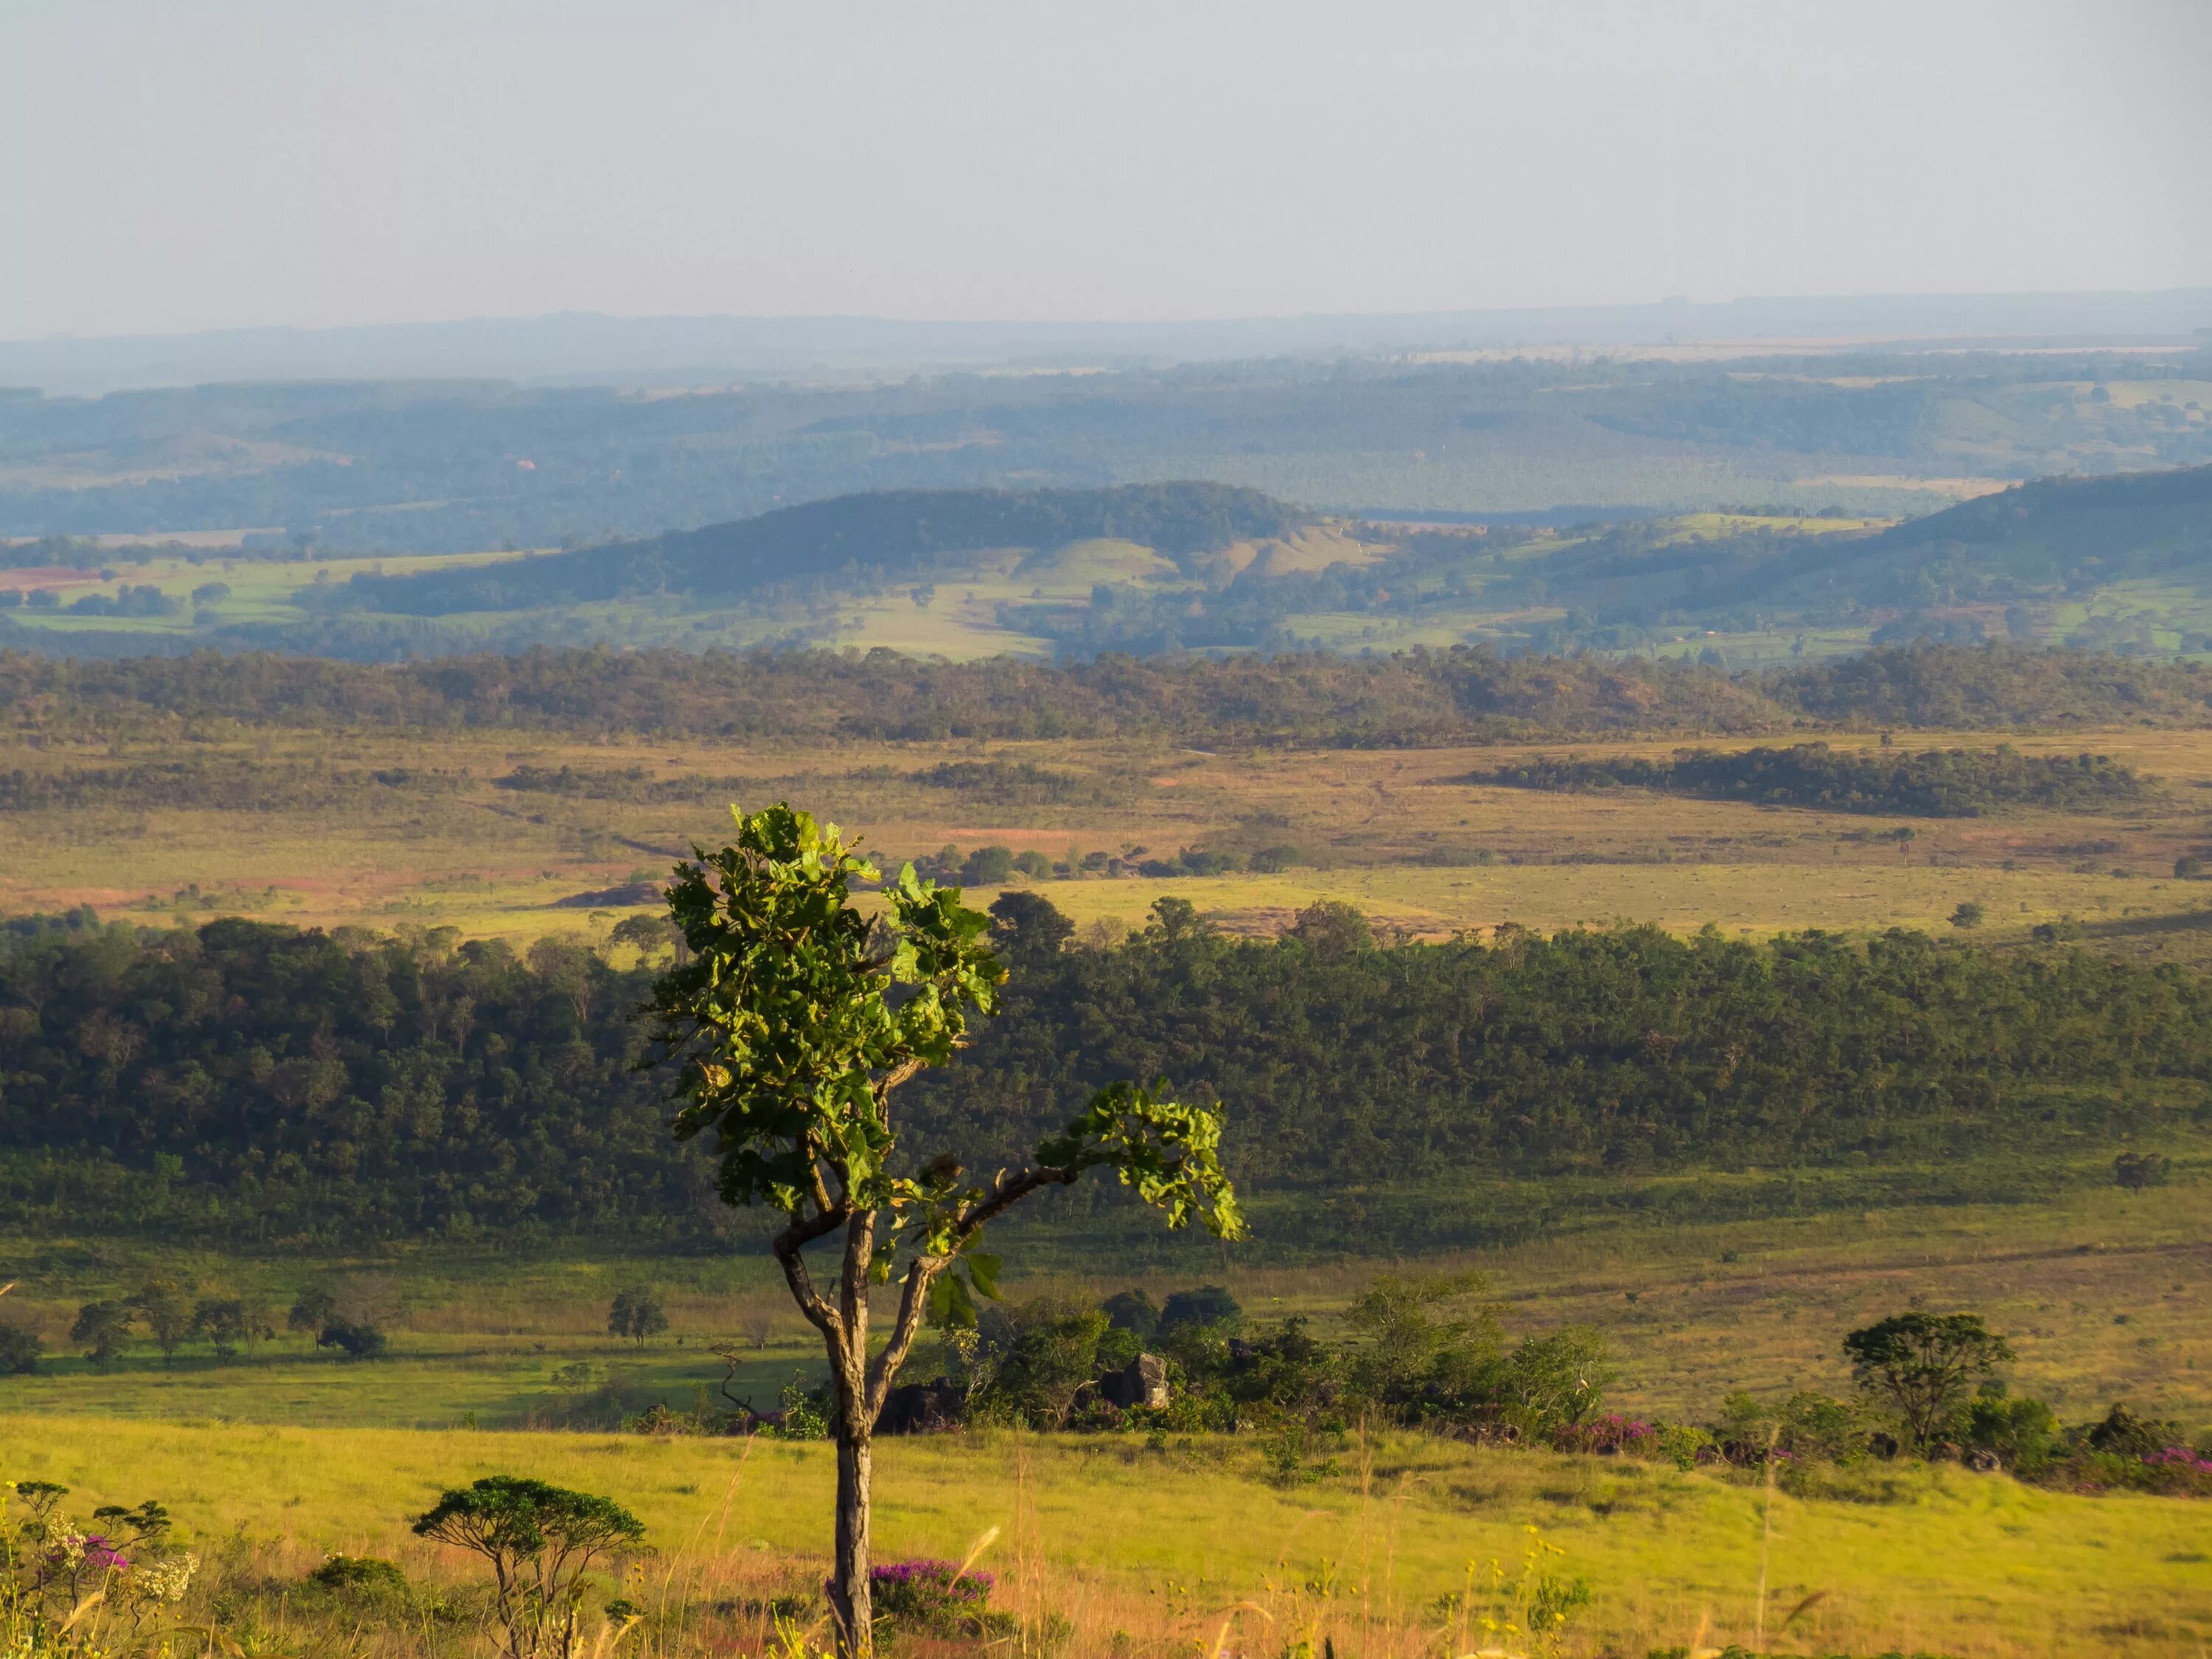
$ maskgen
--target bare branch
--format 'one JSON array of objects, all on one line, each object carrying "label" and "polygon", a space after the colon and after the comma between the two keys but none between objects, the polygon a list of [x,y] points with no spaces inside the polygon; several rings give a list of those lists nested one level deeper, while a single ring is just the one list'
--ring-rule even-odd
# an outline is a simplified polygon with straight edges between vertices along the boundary
[{"label": "bare branch", "polygon": [[892,1382],[905,1361],[920,1331],[927,1310],[929,1288],[935,1278],[953,1258],[945,1255],[919,1255],[911,1262],[904,1279],[901,1303],[889,1343],[870,1367],[866,1407],[872,1425],[882,1413]]},{"label": "bare branch", "polygon": [[836,1344],[843,1342],[845,1326],[842,1316],[816,1291],[801,1253],[806,1243],[833,1232],[848,1218],[848,1213],[833,1207],[809,1220],[794,1216],[787,1226],[772,1243],[772,1251],[781,1263],[795,1300],[805,1316]]},{"label": "bare branch", "polygon": [[1072,1168],[1032,1167],[1011,1178],[1002,1170],[994,1178],[992,1193],[963,1209],[955,1222],[956,1249],[968,1242],[978,1230],[1030,1194],[1051,1184],[1071,1185],[1081,1176],[1081,1170]]}]

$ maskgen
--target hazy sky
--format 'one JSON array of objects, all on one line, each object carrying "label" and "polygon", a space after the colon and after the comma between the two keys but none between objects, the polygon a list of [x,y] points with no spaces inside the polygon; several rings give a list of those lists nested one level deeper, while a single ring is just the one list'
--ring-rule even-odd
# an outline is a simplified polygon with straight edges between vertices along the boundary
[{"label": "hazy sky", "polygon": [[563,310],[964,319],[1154,319],[1614,302],[1758,295],[2149,288],[2212,283],[2212,5],[2206,0],[1611,3],[1394,0],[1267,4],[822,0],[749,3],[156,0],[0,0],[0,337],[526,315]]}]

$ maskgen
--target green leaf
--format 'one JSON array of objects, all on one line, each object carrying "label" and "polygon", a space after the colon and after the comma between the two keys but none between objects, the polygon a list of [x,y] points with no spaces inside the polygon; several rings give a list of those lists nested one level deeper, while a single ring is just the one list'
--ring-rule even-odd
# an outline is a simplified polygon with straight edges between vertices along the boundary
[{"label": "green leaf", "polygon": [[963,1254],[962,1259],[966,1264],[975,1291],[994,1302],[1002,1299],[996,1283],[1001,1265],[1000,1258],[994,1255],[971,1251]]}]

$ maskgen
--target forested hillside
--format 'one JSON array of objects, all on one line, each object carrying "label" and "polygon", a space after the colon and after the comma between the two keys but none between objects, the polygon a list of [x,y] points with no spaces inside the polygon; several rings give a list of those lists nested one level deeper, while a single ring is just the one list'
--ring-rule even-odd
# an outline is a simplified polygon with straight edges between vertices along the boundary
[{"label": "forested hillside", "polygon": [[[2133,967],[2075,953],[1998,955],[1896,933],[1860,946],[1815,933],[1758,945],[1642,929],[1373,950],[1355,919],[1323,912],[1279,943],[1216,938],[1170,901],[1149,933],[1115,950],[1070,952],[1034,923],[1000,933],[1013,971],[1006,1011],[953,1066],[916,1080],[899,1097],[913,1146],[985,1158],[1019,1154],[1103,1079],[1160,1075],[1230,1106],[1229,1164],[1255,1193],[1324,1182],[1349,1190],[1437,1176],[1831,1164],[2075,1143],[2212,1117],[2212,981],[2179,969]],[[118,1231],[252,1238],[617,1231],[628,1240],[702,1238],[718,1221],[697,1154],[670,1145],[659,1079],[636,1070],[644,969],[616,969],[576,945],[455,945],[451,934],[321,933],[230,920],[190,931],[137,930],[81,916],[0,932],[0,1225],[58,1233]]]},{"label": "forested hillside", "polygon": [[1308,521],[1310,515],[1255,491],[1209,483],[1177,483],[1095,489],[891,491],[854,495],[775,510],[759,517],[653,538],[459,570],[406,576],[359,575],[326,596],[329,607],[429,616],[587,603],[639,594],[680,593],[704,600],[803,596],[826,588],[842,592],[930,575],[945,559],[991,549],[1050,548],[1094,537],[1124,538],[1179,558],[1223,549],[1241,539],[1283,535]]},{"label": "forested hillside", "polygon": [[1171,736],[1196,743],[1409,746],[1591,733],[1753,733],[1812,728],[2067,729],[2142,724],[2194,726],[2212,723],[2212,676],[2195,665],[1992,644],[1970,647],[1916,644],[1754,675],[1678,661],[1504,656],[1480,647],[1352,659],[1313,654],[1143,660],[1116,657],[1058,667],[1005,659],[962,665],[917,660],[890,652],[727,654],[551,649],[386,666],[258,654],[86,661],[0,652],[0,711],[19,729],[50,734],[219,732],[230,723],[314,727],[504,728],[599,733],[1011,739],[1123,735]]}]

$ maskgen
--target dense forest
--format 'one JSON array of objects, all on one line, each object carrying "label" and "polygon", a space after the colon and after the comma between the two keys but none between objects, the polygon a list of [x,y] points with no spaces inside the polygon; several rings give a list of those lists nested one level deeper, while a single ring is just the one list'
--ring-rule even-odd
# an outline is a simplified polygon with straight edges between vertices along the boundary
[{"label": "dense forest", "polygon": [[1702,797],[1846,811],[1939,817],[1976,817],[2008,807],[2028,806],[2062,811],[2105,811],[2148,799],[2156,787],[2130,769],[2102,756],[2027,757],[2006,744],[1990,750],[1841,751],[1817,742],[1781,749],[1758,747],[1742,750],[1679,750],[1670,758],[1546,757],[1474,773],[1467,782],[1562,791],[1634,787]]},{"label": "dense forest", "polygon": [[[1229,1163],[1255,1194],[1322,1184],[1352,1192],[1438,1177],[1861,1163],[2001,1146],[2011,1152],[2212,1120],[2212,981],[2175,968],[2144,969],[2071,952],[1996,954],[1894,933],[1861,945],[1814,933],[1756,945],[1635,929],[1376,950],[1356,915],[1322,908],[1279,943],[1214,937],[1188,907],[1164,900],[1148,933],[1109,951],[1066,951],[1050,908],[1002,908],[998,938],[1013,971],[1006,1011],[952,1066],[916,1080],[900,1097],[914,1150],[957,1149],[973,1160],[1018,1153],[1104,1079],[1158,1075],[1230,1105]],[[631,1240],[701,1241],[724,1224],[698,1155],[670,1144],[660,1079],[636,1068],[647,969],[616,969],[575,944],[458,943],[449,929],[395,937],[221,921],[195,930],[137,930],[80,915],[0,929],[0,1225],[238,1238],[617,1232]]]},{"label": "dense forest", "polygon": [[1475,646],[1355,659],[1316,654],[1141,660],[1115,656],[1060,668],[1007,659],[960,665],[908,659],[891,652],[746,653],[548,649],[381,667],[262,654],[82,661],[0,652],[0,718],[45,735],[216,735],[235,725],[347,728],[509,728],[599,733],[919,739],[1155,736],[1198,743],[1414,747],[1593,733],[1751,734],[1829,727],[2067,729],[2142,724],[2193,726],[2212,722],[2212,676],[2195,665],[1995,644],[1970,647],[1917,643],[1754,675],[1681,662],[1502,655]]}]

